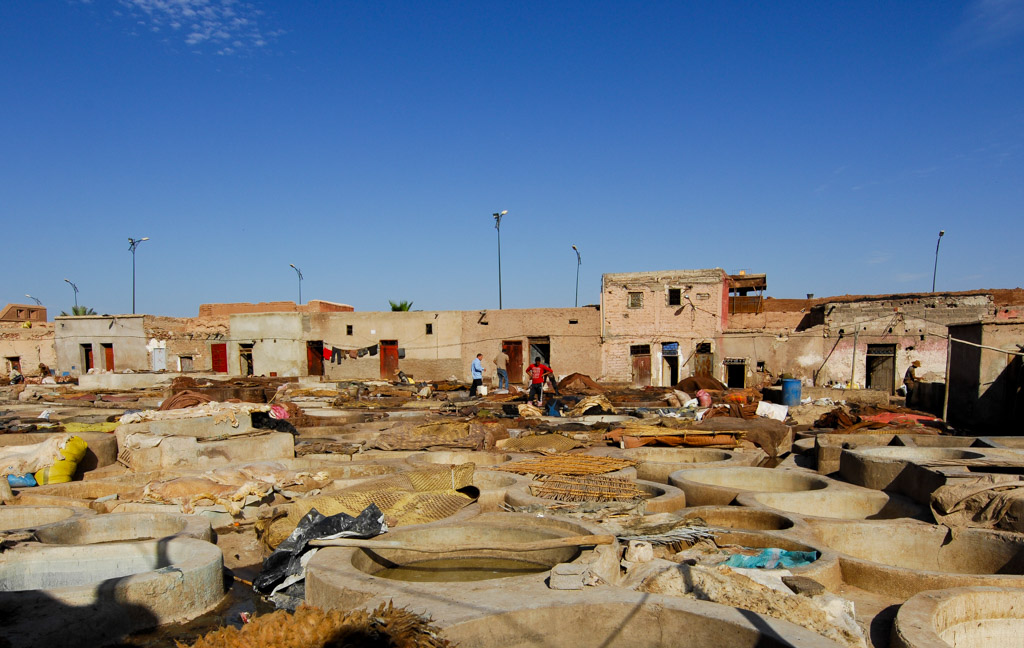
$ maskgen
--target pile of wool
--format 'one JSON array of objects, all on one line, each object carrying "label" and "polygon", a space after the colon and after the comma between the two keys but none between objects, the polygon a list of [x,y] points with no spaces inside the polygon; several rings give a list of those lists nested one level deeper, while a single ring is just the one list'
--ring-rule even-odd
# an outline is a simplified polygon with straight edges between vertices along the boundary
[{"label": "pile of wool", "polygon": [[[303,604],[293,613],[278,611],[256,617],[241,628],[228,627],[216,630],[199,638],[190,648],[248,648],[255,646],[278,648],[450,648],[454,645],[438,636],[438,630],[425,618],[402,608],[395,608],[389,601],[371,612],[364,610],[325,610]],[[188,648],[186,644],[177,642],[178,648]]]}]

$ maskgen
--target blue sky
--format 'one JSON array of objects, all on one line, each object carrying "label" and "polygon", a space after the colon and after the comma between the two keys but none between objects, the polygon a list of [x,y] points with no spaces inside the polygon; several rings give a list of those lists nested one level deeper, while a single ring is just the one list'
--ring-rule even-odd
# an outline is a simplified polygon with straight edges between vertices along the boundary
[{"label": "blue sky", "polygon": [[1,301],[22,302],[32,293],[56,314],[73,303],[66,276],[80,286],[79,302],[108,313],[131,311],[131,261],[126,238],[149,236],[138,249],[138,311],[185,316],[206,302],[296,299],[294,263],[304,271],[303,297],[347,302],[360,310],[387,310],[387,300],[413,300],[415,309],[497,308],[497,241],[491,213],[508,209],[501,232],[504,307],[572,306],[578,245],[582,253],[580,304],[598,302],[601,273],[711,267],[767,273],[770,296],[929,291],[938,229],[945,229],[937,272],[940,291],[1021,286],[1020,239],[1024,193],[1024,0],[949,2],[532,2],[354,2],[183,0],[7,0],[0,2],[0,207],[5,245]]}]

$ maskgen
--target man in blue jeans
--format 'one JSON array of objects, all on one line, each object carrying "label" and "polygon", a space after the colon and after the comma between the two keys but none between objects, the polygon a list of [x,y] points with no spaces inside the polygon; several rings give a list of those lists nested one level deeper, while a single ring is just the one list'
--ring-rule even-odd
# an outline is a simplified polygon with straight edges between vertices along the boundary
[{"label": "man in blue jeans", "polygon": [[482,362],[482,353],[478,353],[471,365],[471,370],[472,384],[469,391],[469,395],[471,398],[476,396],[478,388],[482,385],[482,381],[484,369]]},{"label": "man in blue jeans", "polygon": [[502,348],[494,359],[498,378],[498,389],[508,390],[509,386],[507,367],[509,361],[509,357]]}]

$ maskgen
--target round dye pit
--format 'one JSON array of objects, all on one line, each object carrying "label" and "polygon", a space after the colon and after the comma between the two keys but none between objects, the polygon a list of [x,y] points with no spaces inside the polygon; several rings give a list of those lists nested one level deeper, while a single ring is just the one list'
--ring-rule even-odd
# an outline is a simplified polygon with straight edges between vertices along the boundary
[{"label": "round dye pit", "polygon": [[[449,613],[458,615],[475,610],[506,611],[519,606],[521,601],[514,593],[521,592],[529,599],[551,593],[545,582],[548,570],[556,564],[573,561],[588,549],[570,546],[534,551],[516,551],[507,544],[600,533],[584,523],[552,516],[540,518],[530,514],[484,513],[460,523],[447,521],[398,529],[385,534],[381,540],[400,540],[434,548],[443,545],[475,545],[489,548],[445,553],[429,553],[402,549],[324,548],[317,552],[307,567],[306,602],[325,608],[351,608],[391,600],[397,605],[425,611],[436,617]],[[407,572],[428,561],[462,561],[440,564],[459,568],[430,575],[430,582],[400,581],[387,578],[389,569],[402,568]],[[529,562],[529,572],[513,575],[504,573],[488,574],[486,580],[471,580],[467,572],[489,570],[501,572],[517,564],[503,561]],[[501,584],[496,586],[492,581],[500,577]]]},{"label": "round dye pit", "polygon": [[[522,573],[535,573],[548,570],[556,564],[571,561],[579,555],[579,549],[574,547],[517,553],[496,549],[475,550],[452,553],[428,553],[406,550],[357,550],[352,557],[351,564],[363,573],[391,579],[397,568],[403,573],[416,570],[419,564],[422,572],[433,571],[432,582],[441,582],[465,580],[458,572],[462,570],[484,572],[497,564],[493,561],[512,561],[529,564],[533,570]],[[403,541],[426,546],[468,544],[499,547],[508,543],[520,543],[555,538],[560,535],[544,525],[531,525],[524,527],[512,527],[494,524],[478,524],[471,521],[463,524],[413,528],[387,533],[386,539]],[[422,565],[426,562],[440,561],[453,561],[450,566],[460,565],[455,570],[431,569]]]},{"label": "round dye pit", "polygon": [[783,515],[774,512],[758,509],[730,506],[705,506],[701,507],[687,508],[683,513],[685,519],[699,518],[705,522],[708,526],[744,530],[773,531],[789,529],[794,527],[794,521]]},{"label": "round dye pit", "polygon": [[977,648],[1019,646],[1024,635],[1024,590],[992,587],[967,587],[921,593],[909,599],[899,610],[893,627],[891,647],[896,648]]},{"label": "round dye pit", "polygon": [[888,446],[877,448],[869,448],[857,451],[861,454],[880,459],[890,459],[921,463],[938,460],[955,460],[978,459],[984,457],[982,453],[958,448],[938,447],[918,447]]},{"label": "round dye pit", "polygon": [[198,516],[194,516],[159,513],[111,513],[100,516],[95,516],[72,519],[50,525],[37,531],[35,536],[42,542],[48,544],[94,544],[121,541],[134,541],[156,539],[174,536],[189,537],[207,541],[211,541],[212,533],[209,521]]},{"label": "round dye pit", "polygon": [[6,614],[4,637],[14,646],[46,646],[50,647],[102,645],[130,632],[191,619],[215,606],[224,594],[223,563],[221,550],[210,543],[190,538],[170,538],[161,540],[84,546],[25,545],[0,555],[0,607]]},{"label": "round dye pit", "polygon": [[672,473],[669,477],[669,483],[683,490],[689,506],[716,505],[731,505],[740,493],[748,492],[765,493],[808,491],[824,489],[831,484],[827,479],[806,473],[791,470],[749,467],[726,467],[721,468],[681,470]]},{"label": "round dye pit", "polygon": [[863,489],[841,489],[837,488],[793,493],[748,493],[739,495],[737,499],[740,504],[749,507],[764,507],[803,516],[843,519],[880,519],[919,518],[926,515],[925,509],[908,498],[883,492]]},{"label": "round dye pit", "polygon": [[442,626],[442,637],[464,646],[500,646],[507,648],[554,646],[561,648],[582,648],[596,646],[615,648],[705,648],[713,646],[772,648],[779,647],[834,648],[838,645],[804,628],[762,615],[708,602],[648,594],[598,592],[588,593],[580,600],[541,603],[525,600],[520,609]]},{"label": "round dye pit", "polygon": [[46,506],[27,506],[16,505],[0,507],[0,531],[10,531],[34,529],[73,518],[77,519],[84,515],[92,515],[96,513],[90,509],[83,509],[66,507]]},{"label": "round dye pit", "polygon": [[636,468],[638,478],[668,484],[670,473],[683,469],[694,469],[702,467],[715,467],[726,464],[740,466],[748,466],[754,462],[754,456],[725,450],[692,448],[664,448],[643,447],[623,450],[623,457],[640,461]]},{"label": "round dye pit", "polygon": [[905,599],[924,590],[971,586],[1024,587],[1024,536],[973,529],[961,529],[955,537],[944,527],[909,521],[845,522],[811,519],[809,523],[820,543],[839,553],[844,581],[866,590]]},{"label": "round dye pit", "polygon": [[500,558],[446,558],[444,559],[430,559],[413,562],[403,565],[383,569],[374,573],[376,577],[409,582],[464,582],[499,579],[545,572],[550,569],[550,565],[523,560]]}]

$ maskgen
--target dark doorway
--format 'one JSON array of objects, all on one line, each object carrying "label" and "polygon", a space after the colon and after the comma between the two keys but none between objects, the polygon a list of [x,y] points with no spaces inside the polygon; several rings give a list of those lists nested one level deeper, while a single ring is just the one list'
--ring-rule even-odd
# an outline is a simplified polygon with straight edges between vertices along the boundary
[{"label": "dark doorway", "polygon": [[313,376],[324,376],[323,351],[323,341],[307,341],[307,365],[308,375]]},{"label": "dark doorway", "polygon": [[381,379],[391,381],[395,380],[399,369],[398,340],[382,340],[379,342],[380,352],[380,375]]},{"label": "dark doorway", "polygon": [[866,388],[883,391],[891,395],[895,393],[896,344],[868,344],[866,358]]},{"label": "dark doorway", "polygon": [[672,386],[679,382],[679,345],[675,342],[664,342],[662,346],[663,363],[662,370],[662,386]]},{"label": "dark doorway", "polygon": [[91,344],[81,344],[82,360],[82,373],[86,373],[95,367],[94,361],[93,348]]},{"label": "dark doorway", "polygon": [[7,357],[6,360],[8,361],[11,370],[15,370],[21,373],[21,367],[20,356],[16,356],[14,357]]},{"label": "dark doorway", "polygon": [[113,343],[103,343],[101,344],[104,354],[105,370],[110,371],[115,371],[114,354]]},{"label": "dark doorway", "polygon": [[241,375],[246,376],[254,375],[253,349],[255,344],[239,344],[240,366]]},{"label": "dark doorway", "polygon": [[713,356],[711,347],[711,343],[705,342],[697,343],[694,355],[694,375],[707,376],[712,376],[713,364]]},{"label": "dark doorway", "polygon": [[510,384],[521,384],[523,377],[523,343],[519,340],[506,340],[502,342],[502,349],[509,357],[507,368],[508,376]]},{"label": "dark doorway", "polygon": [[630,352],[632,367],[632,383],[634,387],[645,387],[651,385],[651,364],[650,345],[631,345]]},{"label": "dark doorway", "polygon": [[741,389],[745,387],[746,373],[746,359],[742,358],[726,358],[725,363],[726,377],[726,386],[730,388],[737,388]]},{"label": "dark doorway", "polygon": [[212,363],[211,367],[213,372],[224,373],[228,372],[226,343],[218,343],[210,345]]},{"label": "dark doorway", "polygon": [[530,348],[530,352],[528,360],[532,363],[537,357],[541,358],[542,363],[550,366],[550,340],[548,336],[542,337],[532,337],[528,338]]}]

